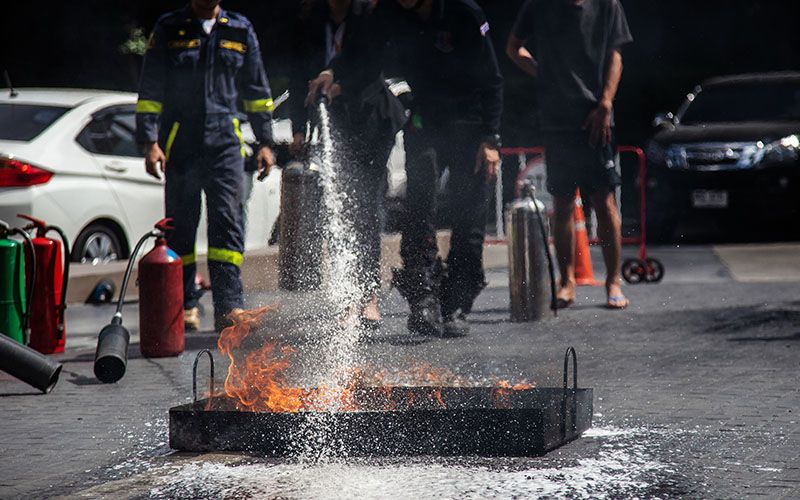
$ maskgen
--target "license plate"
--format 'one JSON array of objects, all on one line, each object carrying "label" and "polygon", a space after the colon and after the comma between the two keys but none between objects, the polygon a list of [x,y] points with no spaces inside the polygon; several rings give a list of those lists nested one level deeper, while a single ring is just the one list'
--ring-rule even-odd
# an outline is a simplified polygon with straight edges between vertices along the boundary
[{"label": "license plate", "polygon": [[692,206],[696,208],[726,208],[728,205],[728,192],[723,190],[692,190]]}]

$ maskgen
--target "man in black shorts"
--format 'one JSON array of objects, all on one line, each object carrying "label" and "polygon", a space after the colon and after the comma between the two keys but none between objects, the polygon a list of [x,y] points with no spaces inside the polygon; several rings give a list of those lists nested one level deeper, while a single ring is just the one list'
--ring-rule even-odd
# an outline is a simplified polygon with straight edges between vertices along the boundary
[{"label": "man in black shorts", "polygon": [[548,189],[553,196],[555,208],[554,235],[561,276],[558,302],[560,307],[567,307],[575,301],[576,285],[574,270],[574,235],[573,214],[577,188],[584,197],[588,195],[595,210],[607,273],[606,284],[608,308],[623,309],[629,304],[621,289],[621,227],[615,192],[621,180],[615,150],[613,104],[622,72],[622,59],[620,47],[633,41],[619,0],[527,0],[520,12],[506,49],[508,56],[524,71],[536,79],[540,125],[545,140]]}]

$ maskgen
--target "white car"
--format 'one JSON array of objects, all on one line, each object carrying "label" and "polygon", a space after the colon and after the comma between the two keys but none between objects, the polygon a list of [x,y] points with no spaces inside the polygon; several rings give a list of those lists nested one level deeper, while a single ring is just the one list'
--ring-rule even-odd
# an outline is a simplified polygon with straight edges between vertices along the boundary
[{"label": "white car", "polygon": [[[164,183],[146,175],[142,154],[134,139],[136,94],[106,91],[59,89],[31,89],[21,88],[13,96],[7,88],[0,97],[0,218],[13,226],[23,226],[26,222],[17,218],[17,214],[30,214],[64,230],[70,241],[72,261],[97,264],[127,258],[133,246],[164,214]],[[248,204],[246,246],[248,250],[266,247],[279,210],[280,170],[274,168],[264,182],[255,182]],[[292,133],[287,120],[275,122],[276,141],[289,141]],[[203,215],[199,226],[197,248],[200,254],[207,249],[205,209],[203,205]]]}]

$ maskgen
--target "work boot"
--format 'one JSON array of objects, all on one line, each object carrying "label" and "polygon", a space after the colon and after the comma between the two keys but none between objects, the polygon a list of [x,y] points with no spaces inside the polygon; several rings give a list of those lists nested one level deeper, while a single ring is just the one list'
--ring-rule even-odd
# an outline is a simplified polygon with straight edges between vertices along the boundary
[{"label": "work boot", "polygon": [[469,280],[463,279],[457,279],[453,277],[452,273],[445,273],[441,288],[441,299],[442,317],[448,317],[455,316],[457,311],[460,311],[462,315],[466,317],[472,310],[475,300],[481,292],[487,285],[482,275]]},{"label": "work boot", "polygon": [[441,312],[439,300],[439,286],[441,274],[441,265],[439,261],[430,268],[418,267],[393,270],[393,278],[392,283],[409,303],[410,313],[407,325],[409,330],[413,333],[424,335],[441,336],[443,332],[441,320]]},{"label": "work boot", "polygon": [[221,333],[223,330],[232,326],[235,324],[234,318],[240,314],[245,311],[241,308],[234,308],[227,314],[220,316],[215,316],[214,325],[216,333]]},{"label": "work boot", "polygon": [[407,324],[409,331],[422,335],[435,336],[440,337],[444,334],[440,310],[440,306],[436,296],[432,293],[409,302],[410,309],[410,313]]},{"label": "work boot", "polygon": [[470,327],[467,321],[466,316],[463,312],[459,312],[456,314],[452,314],[447,316],[443,316],[443,336],[448,337],[460,337],[465,336],[469,333]]},{"label": "work boot", "polygon": [[185,331],[195,331],[199,330],[201,323],[199,307],[195,307],[184,310],[184,325]]}]

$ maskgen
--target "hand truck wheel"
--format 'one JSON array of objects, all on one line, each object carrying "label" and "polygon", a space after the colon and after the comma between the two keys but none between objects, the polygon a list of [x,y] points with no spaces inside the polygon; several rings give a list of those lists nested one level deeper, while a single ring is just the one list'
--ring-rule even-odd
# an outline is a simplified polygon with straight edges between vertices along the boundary
[{"label": "hand truck wheel", "polygon": [[643,260],[632,258],[624,261],[622,268],[622,275],[626,282],[630,284],[638,284],[647,279],[647,265]]},{"label": "hand truck wheel", "polygon": [[646,270],[645,281],[648,283],[656,283],[660,282],[663,278],[664,274],[664,267],[662,263],[658,260],[653,258],[648,257],[645,261]]}]

